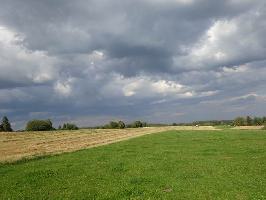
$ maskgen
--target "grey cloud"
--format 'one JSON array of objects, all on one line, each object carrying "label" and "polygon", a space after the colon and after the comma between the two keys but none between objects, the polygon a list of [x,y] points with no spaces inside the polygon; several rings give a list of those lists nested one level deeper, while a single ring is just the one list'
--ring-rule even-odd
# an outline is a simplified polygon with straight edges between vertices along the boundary
[{"label": "grey cloud", "polygon": [[[265,106],[265,101],[252,98],[244,98],[233,103],[215,104],[204,104],[200,102],[214,102],[252,94],[265,95],[266,72],[265,13],[265,3],[261,0],[230,0],[222,1],[202,0],[198,1],[192,0],[143,0],[131,1],[127,0],[103,1],[89,0],[65,1],[0,0],[0,109],[0,115],[7,114],[13,119],[17,127],[21,127],[23,122],[31,118],[54,118],[56,124],[65,120],[77,121],[81,125],[98,124],[109,119],[124,118],[129,121],[139,118],[149,121],[185,121],[218,118],[230,118],[237,114],[246,114],[253,109],[255,114],[262,114],[258,106]],[[233,112],[221,112],[229,109]]]}]

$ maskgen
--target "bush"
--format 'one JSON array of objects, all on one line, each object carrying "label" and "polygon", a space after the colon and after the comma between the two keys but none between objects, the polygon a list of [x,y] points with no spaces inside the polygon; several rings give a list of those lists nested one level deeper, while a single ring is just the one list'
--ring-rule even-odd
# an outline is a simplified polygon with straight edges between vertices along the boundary
[{"label": "bush", "polygon": [[143,127],[143,125],[141,121],[136,121],[132,124],[132,128],[138,128]]},{"label": "bush", "polygon": [[119,128],[119,126],[118,122],[111,121],[109,124],[109,126],[112,130],[113,129]]},{"label": "bush", "polygon": [[254,125],[257,125],[258,126],[263,124],[263,118],[257,117],[255,117],[253,121],[254,121]]},{"label": "bush", "polygon": [[233,121],[235,122],[233,122],[235,126],[244,126],[245,124],[245,119],[242,117],[238,117]]},{"label": "bush", "polygon": [[55,129],[53,128],[51,120],[47,119],[49,120],[32,120],[27,123],[26,127],[26,131],[50,131]]},{"label": "bush", "polygon": [[119,121],[118,124],[118,128],[120,129],[124,129],[125,127],[125,123],[123,121]]},{"label": "bush", "polygon": [[60,128],[58,129],[63,130],[78,130],[79,128],[78,129],[77,125],[70,123],[67,123],[63,124],[63,127],[59,126]]},{"label": "bush", "polygon": [[102,128],[105,129],[124,129],[126,126],[124,122],[122,121],[114,122],[116,121],[110,121],[109,124],[104,125]]},{"label": "bush", "polygon": [[149,125],[145,122],[137,121],[134,122],[130,124],[126,124],[128,125],[125,127],[130,128],[137,128],[146,127],[150,126],[150,123]]}]

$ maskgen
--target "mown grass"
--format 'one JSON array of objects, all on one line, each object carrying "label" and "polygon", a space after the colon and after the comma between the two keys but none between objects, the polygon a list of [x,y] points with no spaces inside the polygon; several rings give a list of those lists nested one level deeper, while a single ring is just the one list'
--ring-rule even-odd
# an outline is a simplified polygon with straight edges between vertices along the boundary
[{"label": "mown grass", "polygon": [[254,131],[224,130],[222,131],[169,131],[164,133],[149,135],[118,143],[76,152],[70,153],[11,164],[0,164],[0,199],[266,199],[266,131]]}]

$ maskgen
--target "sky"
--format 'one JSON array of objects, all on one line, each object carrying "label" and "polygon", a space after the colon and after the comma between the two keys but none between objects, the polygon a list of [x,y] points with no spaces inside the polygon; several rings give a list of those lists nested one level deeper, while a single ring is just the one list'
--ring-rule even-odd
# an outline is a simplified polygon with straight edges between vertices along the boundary
[{"label": "sky", "polygon": [[15,129],[23,129],[27,121],[33,119],[51,119],[55,125],[65,122],[73,122],[81,126],[91,126],[103,124],[111,120],[122,120],[129,122],[139,120],[156,123],[191,122],[196,120],[229,119],[242,115],[261,116],[266,115],[266,2],[262,0],[107,0],[0,0],[0,117],[7,115]]}]

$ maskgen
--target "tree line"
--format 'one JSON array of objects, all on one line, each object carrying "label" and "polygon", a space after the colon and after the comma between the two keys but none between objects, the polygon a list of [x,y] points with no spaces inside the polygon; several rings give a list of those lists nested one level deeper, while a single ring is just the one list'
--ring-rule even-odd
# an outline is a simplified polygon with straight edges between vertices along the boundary
[{"label": "tree line", "polygon": [[197,125],[204,126],[217,126],[221,125],[238,126],[257,126],[266,125],[266,116],[262,117],[260,117],[240,116],[241,117],[237,117],[233,120],[213,120],[199,121],[195,121],[191,123],[174,123],[171,125],[176,126],[193,126]]},{"label": "tree line", "polygon": [[99,126],[98,128],[109,129],[117,129],[132,128],[137,128],[146,127],[149,125],[145,122],[140,121],[136,121],[132,123],[128,124],[126,124],[122,121],[110,121],[109,124],[107,124],[103,126]]},{"label": "tree line", "polygon": [[189,123],[174,123],[171,125],[176,126],[194,126],[198,125],[203,126],[212,126],[227,125],[233,125],[233,120],[206,120],[204,121],[196,121]]},{"label": "tree line", "polygon": [[[44,131],[63,130],[78,130],[79,128],[76,124],[72,123],[65,123],[61,125],[59,125],[57,129],[54,127],[52,122],[50,119],[44,120],[35,119],[27,122],[25,129],[25,131]],[[104,129],[116,129],[133,128],[137,128],[146,127],[149,125],[145,122],[139,121],[132,122],[134,123],[126,124],[121,120],[119,121],[111,121],[107,124],[102,126],[95,127],[93,128]],[[11,124],[6,116],[4,116],[0,125],[0,132],[12,132]]]},{"label": "tree line", "polygon": [[[224,125],[239,126],[257,126],[264,125],[266,130],[266,116],[262,117],[253,117],[247,116],[245,117],[238,117],[233,120],[219,120],[199,121],[195,121],[191,123],[174,123],[171,125],[176,126],[193,126],[198,125],[205,126],[209,125],[210,126]],[[54,129],[52,121],[50,119],[44,120],[40,120],[34,119],[36,120],[31,120],[27,122],[25,129],[25,131],[42,131],[65,130],[78,130],[79,128],[76,124],[72,123],[65,123],[61,125],[57,126],[59,127]],[[136,128],[156,126],[170,126],[167,124],[149,124],[145,122],[139,121],[135,121],[132,123],[127,124],[120,120],[121,121],[111,121],[107,124],[102,126],[93,127],[93,128],[100,129],[117,129],[132,128]],[[0,124],[0,132],[12,132],[13,130],[10,123],[8,118],[4,115]]]},{"label": "tree line", "polygon": [[63,125],[59,125],[59,127],[57,129],[53,127],[52,121],[49,119],[45,120],[32,120],[27,123],[25,130],[28,131],[44,131],[61,130],[77,130],[79,129],[77,125],[73,123],[64,123]]},{"label": "tree line", "polygon": [[255,126],[266,125],[266,116],[262,117],[253,117],[253,118],[249,116],[243,117],[240,116],[240,117],[235,118],[233,122],[233,125],[236,126]]}]

